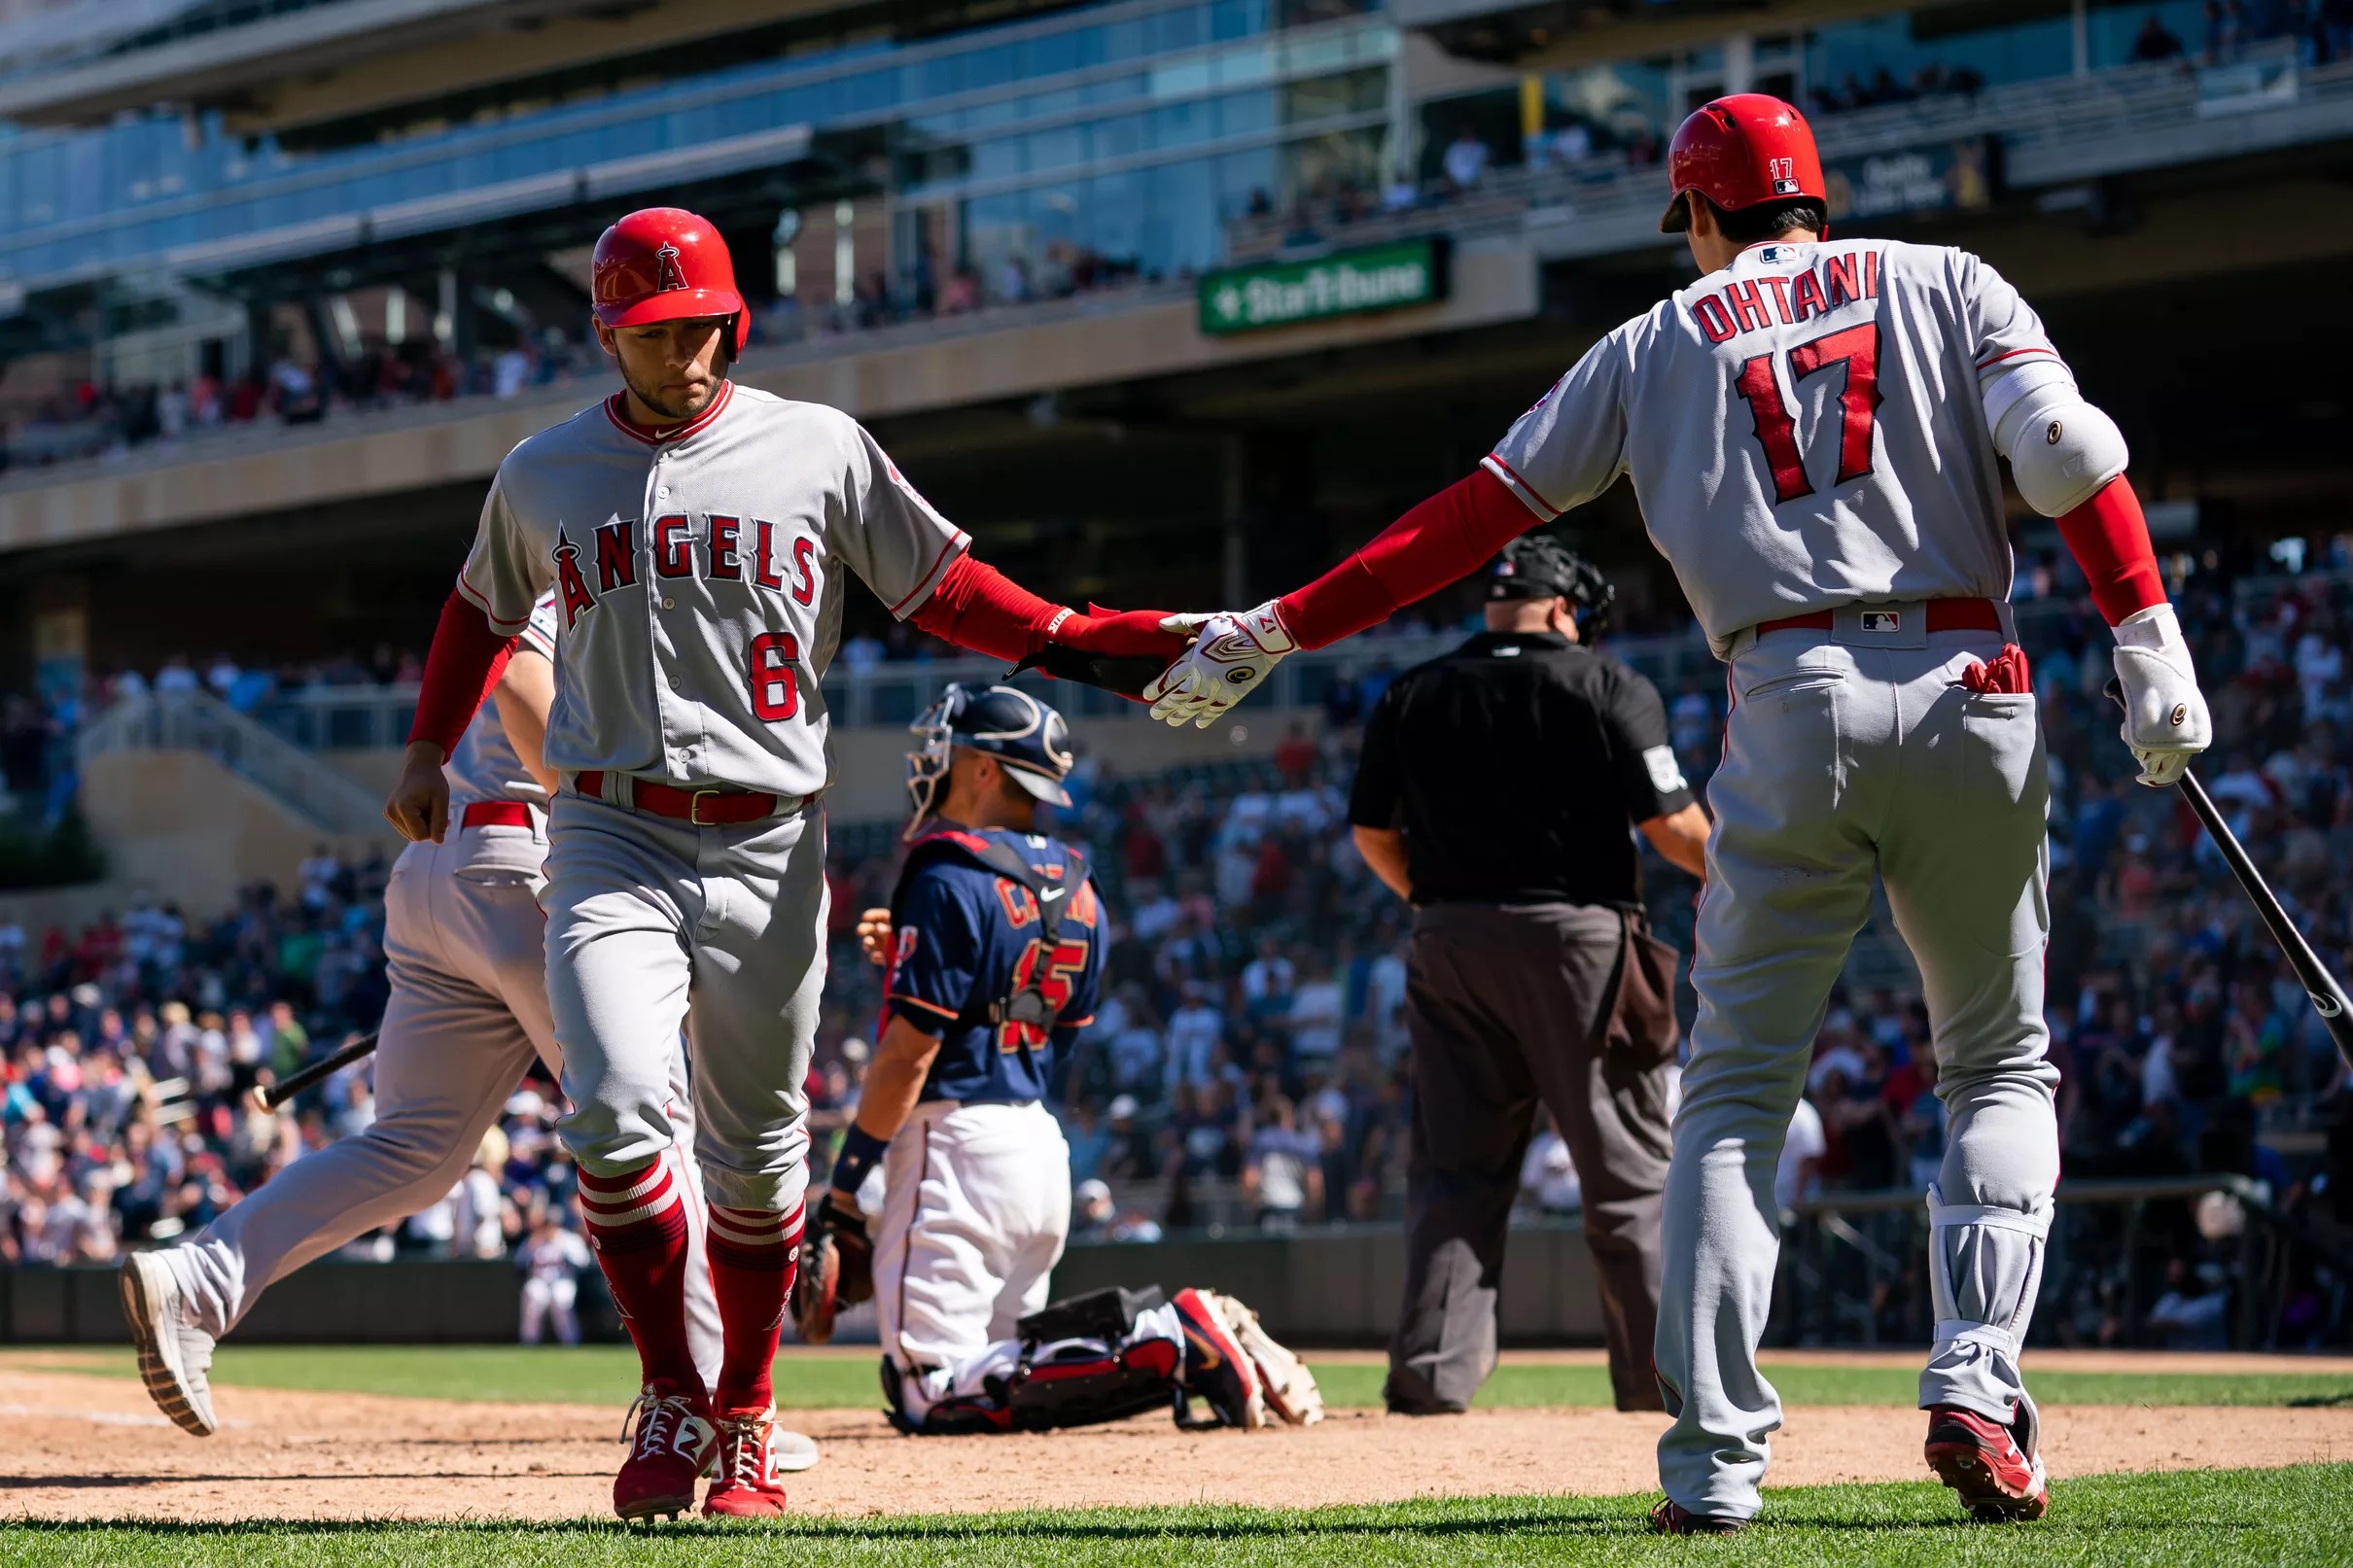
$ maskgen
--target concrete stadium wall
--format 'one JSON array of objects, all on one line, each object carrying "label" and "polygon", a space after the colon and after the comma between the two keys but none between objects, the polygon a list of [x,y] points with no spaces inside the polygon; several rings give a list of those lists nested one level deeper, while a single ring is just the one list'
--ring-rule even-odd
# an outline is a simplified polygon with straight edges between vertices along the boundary
[{"label": "concrete stadium wall", "polygon": [[124,750],[92,756],[83,770],[81,803],[93,834],[108,855],[110,876],[116,884],[150,889],[158,898],[175,899],[193,914],[208,915],[228,907],[240,886],[266,876],[283,889],[298,886],[299,862],[324,839],[349,857],[362,857],[372,843],[397,848],[398,838],[387,825],[380,835],[337,835],[321,831],[263,789],[200,752],[190,750]]},{"label": "concrete stadium wall", "polygon": [[[1304,1346],[1379,1346],[1395,1322],[1403,1270],[1403,1233],[1385,1228],[1140,1244],[1081,1244],[1071,1247],[1052,1281],[1057,1296],[1113,1285],[1213,1288],[1233,1294],[1257,1310],[1272,1334]],[[519,1275],[508,1261],[401,1262],[379,1265],[326,1261],[314,1265],[270,1287],[234,1338],[244,1343],[413,1343],[511,1342],[519,1330]],[[1512,1233],[1500,1325],[1504,1342],[1527,1345],[1598,1344],[1601,1324],[1581,1226],[1535,1226]],[[128,1343],[112,1268],[0,1270],[0,1343]],[[583,1299],[583,1319],[620,1337],[608,1310]]]},{"label": "concrete stadium wall", "polygon": [[[1307,723],[1311,733],[1320,732],[1321,715],[1314,711],[1267,709],[1206,732],[1188,728],[1180,731],[1138,717],[1107,720],[1079,720],[1072,728],[1091,753],[1125,776],[1152,773],[1185,764],[1270,756],[1295,720]],[[905,756],[912,743],[903,726],[879,725],[833,731],[834,783],[826,797],[827,816],[835,824],[897,820],[906,814]],[[373,791],[387,792],[397,776],[402,752],[388,748],[335,749],[318,753],[329,765]]]}]

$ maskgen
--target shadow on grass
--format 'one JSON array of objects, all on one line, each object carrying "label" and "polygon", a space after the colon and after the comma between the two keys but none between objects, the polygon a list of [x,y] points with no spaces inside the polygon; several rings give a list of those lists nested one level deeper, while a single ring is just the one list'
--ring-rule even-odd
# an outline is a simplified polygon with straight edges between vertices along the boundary
[{"label": "shadow on grass", "polygon": [[[1004,1519],[806,1518],[750,1521],[690,1520],[652,1526],[628,1526],[613,1520],[581,1519],[569,1521],[263,1520],[215,1523],[132,1520],[24,1521],[11,1528],[28,1535],[82,1536],[123,1530],[159,1538],[195,1541],[246,1537],[383,1537],[391,1531],[499,1538],[564,1537],[582,1533],[680,1540],[739,1540],[751,1535],[775,1540],[916,1541],[949,1546],[1006,1541],[1141,1541],[1223,1543],[1325,1536],[1368,1536],[1389,1541],[1467,1541],[1493,1537],[1611,1538],[1650,1534],[1644,1515],[1622,1507],[1506,1511],[1472,1517],[1390,1518],[1356,1513],[1194,1517],[1148,1515],[1137,1517],[1007,1516]],[[2021,1548],[2084,1536],[2160,1535],[2180,1528],[2187,1520],[2121,1520],[2103,1512],[2075,1520],[2047,1520],[2028,1525],[1980,1525],[1958,1517],[1891,1516],[1866,1519],[1829,1512],[1774,1509],[1748,1539],[1761,1544],[1796,1531],[1827,1531],[1854,1537],[1949,1532],[1956,1539],[2016,1531]],[[2201,1529],[2236,1532],[2254,1527],[2242,1520],[2199,1520]]]},{"label": "shadow on grass", "polygon": [[2304,1396],[2286,1400],[2287,1407],[2293,1409],[2314,1409],[2353,1407],[2353,1391],[2344,1391],[2332,1394]]}]

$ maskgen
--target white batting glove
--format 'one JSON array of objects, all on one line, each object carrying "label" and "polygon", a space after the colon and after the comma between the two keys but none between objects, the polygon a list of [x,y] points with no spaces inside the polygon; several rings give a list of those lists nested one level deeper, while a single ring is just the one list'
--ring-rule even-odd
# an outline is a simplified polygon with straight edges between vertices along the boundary
[{"label": "white batting glove", "polygon": [[1276,664],[1298,646],[1281,619],[1275,600],[1247,611],[1166,616],[1161,623],[1163,631],[1196,634],[1192,645],[1141,692],[1154,717],[1180,729],[1187,721],[1205,729],[1263,681]]},{"label": "white batting glove", "polygon": [[2156,788],[2179,783],[2194,756],[2208,749],[2212,739],[2212,721],[2172,605],[2160,604],[2134,613],[2113,629],[2118,644],[2113,659],[2124,696],[2125,715],[2120,734],[2141,767],[2138,782]]}]

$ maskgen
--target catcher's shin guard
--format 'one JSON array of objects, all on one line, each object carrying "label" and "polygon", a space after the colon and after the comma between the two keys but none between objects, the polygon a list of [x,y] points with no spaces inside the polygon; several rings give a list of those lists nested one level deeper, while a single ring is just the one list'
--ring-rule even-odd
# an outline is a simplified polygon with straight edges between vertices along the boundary
[{"label": "catcher's shin guard", "polygon": [[1005,1400],[1015,1429],[1036,1430],[1079,1426],[1118,1420],[1149,1411],[1169,1409],[1176,1393],[1181,1351],[1176,1341],[1147,1337],[1115,1349],[1100,1341],[1074,1340],[1039,1347],[1036,1360],[1027,1354],[1006,1389]]}]

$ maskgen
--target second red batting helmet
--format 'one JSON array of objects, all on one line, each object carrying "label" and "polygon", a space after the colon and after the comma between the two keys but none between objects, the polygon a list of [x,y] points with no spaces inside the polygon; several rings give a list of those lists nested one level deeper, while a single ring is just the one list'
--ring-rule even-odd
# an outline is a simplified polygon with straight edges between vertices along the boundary
[{"label": "second red batting helmet", "polygon": [[1826,184],[1811,130],[1797,107],[1769,94],[1741,93],[1716,98],[1693,112],[1676,131],[1668,156],[1668,177],[1673,195],[1660,225],[1662,232],[1681,232],[1690,226],[1685,192],[1698,192],[1721,210],[1733,211],[1767,202],[1806,197],[1827,202]]},{"label": "second red batting helmet", "polygon": [[615,328],[704,317],[729,318],[730,352],[740,352],[749,336],[749,316],[735,283],[730,255],[722,237],[707,220],[680,208],[647,208],[626,215],[604,231],[592,255],[593,314],[607,327]]}]

